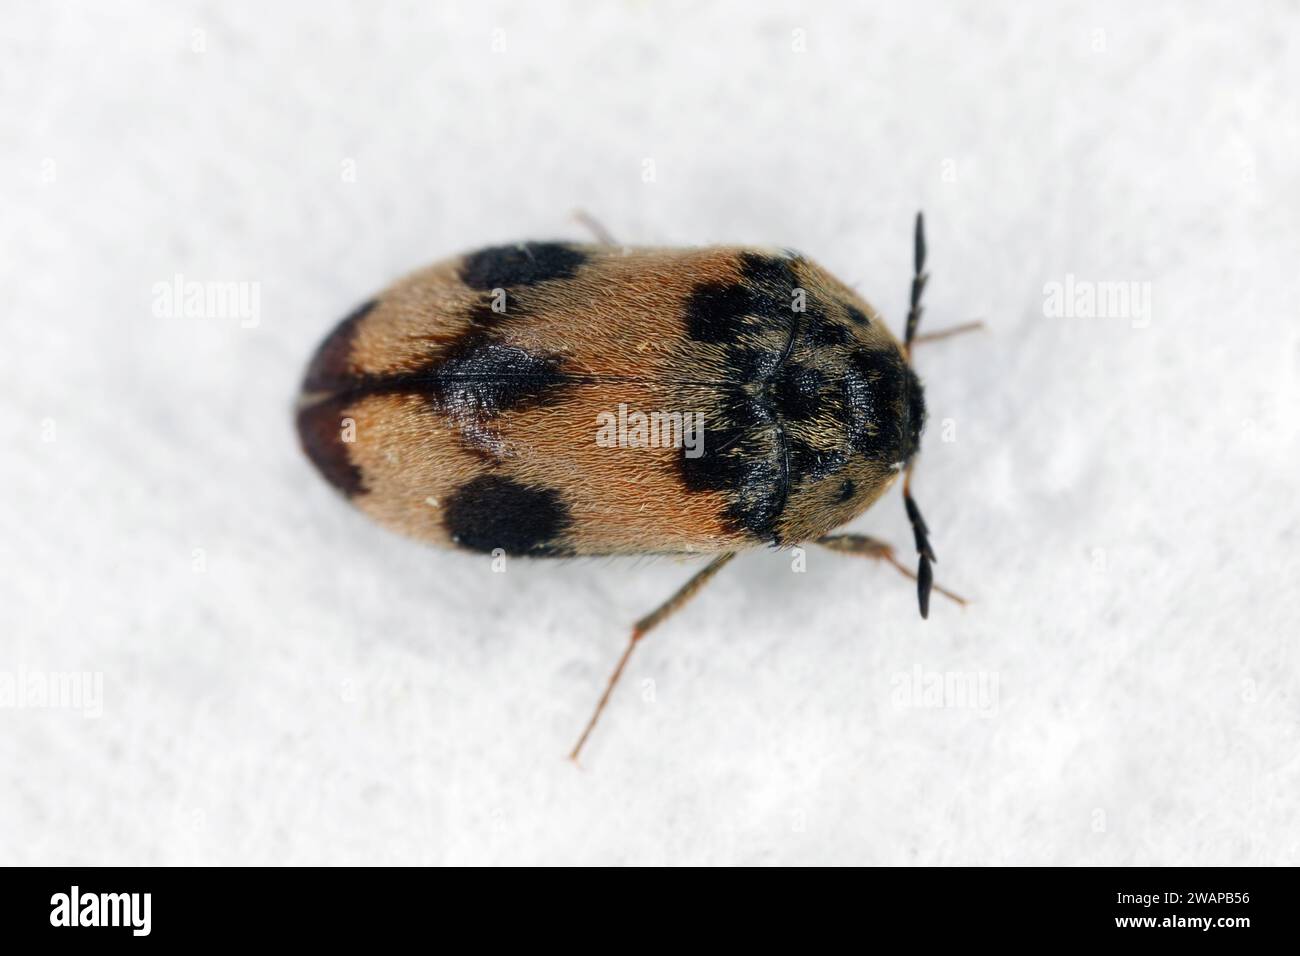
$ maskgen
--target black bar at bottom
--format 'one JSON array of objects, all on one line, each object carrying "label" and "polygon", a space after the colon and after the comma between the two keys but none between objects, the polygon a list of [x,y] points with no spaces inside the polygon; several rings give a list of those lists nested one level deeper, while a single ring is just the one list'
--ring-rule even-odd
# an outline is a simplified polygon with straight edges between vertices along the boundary
[{"label": "black bar at bottom", "polygon": [[794,932],[804,944],[837,938],[884,941],[900,934],[920,942],[1130,940],[1180,945],[1199,938],[1229,945],[1294,938],[1294,872],[1286,869],[1178,868],[1026,868],[841,870],[817,875],[764,873],[759,891],[748,890],[743,872],[709,876],[710,886],[697,887],[690,872],[674,874],[655,890],[635,878],[607,875],[594,893],[581,873],[541,880],[527,872],[514,887],[510,874],[468,875],[412,869],[19,868],[0,870],[0,921],[6,943],[56,943],[61,935],[82,943],[196,940],[206,943],[277,942],[336,946],[415,938],[434,944],[468,931],[495,942],[512,931],[533,943],[608,938],[609,921],[622,923],[630,939],[667,941],[676,925],[691,926],[691,942],[734,944],[745,937]]}]

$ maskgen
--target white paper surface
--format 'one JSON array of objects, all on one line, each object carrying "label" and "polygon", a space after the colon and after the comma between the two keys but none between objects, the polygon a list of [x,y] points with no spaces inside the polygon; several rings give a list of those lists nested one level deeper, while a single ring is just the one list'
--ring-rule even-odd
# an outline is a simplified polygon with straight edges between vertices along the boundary
[{"label": "white paper surface", "polygon": [[[17,689],[70,672],[94,674],[80,706],[37,706],[20,691],[0,711],[0,861],[18,863],[806,863],[1295,864],[1299,856],[1296,680],[1300,341],[1299,14],[1291,4],[371,4],[194,3],[26,6],[7,12],[0,98],[0,290],[6,345],[0,385],[0,670]],[[930,242],[929,330],[980,316],[989,330],[925,348],[918,357],[932,415],[915,487],[940,558],[937,580],[973,598],[964,612],[939,599],[922,623],[911,586],[889,568],[816,550],[798,575],[787,553],[747,553],[639,650],[579,770],[564,760],[635,620],[685,580],[696,566],[664,560],[509,564],[428,549],[381,531],[339,500],[298,451],[290,407],[307,356],[335,321],[395,277],[435,259],[494,242],[585,236],[569,215],[581,206],[630,244],[742,243],[797,247],[858,288],[898,329],[906,311],[914,211],[925,209]],[[257,319],[156,315],[156,286],[182,278],[256,289]],[[1117,316],[1050,315],[1050,286],[1134,282],[1137,297]],[[897,491],[852,527],[911,548]]]}]

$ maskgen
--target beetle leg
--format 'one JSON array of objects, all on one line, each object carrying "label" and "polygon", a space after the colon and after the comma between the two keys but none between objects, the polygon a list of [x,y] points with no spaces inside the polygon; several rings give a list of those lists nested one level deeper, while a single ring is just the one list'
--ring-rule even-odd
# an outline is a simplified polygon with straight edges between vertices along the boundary
[{"label": "beetle leg", "polygon": [[914,345],[945,339],[963,333],[984,329],[986,324],[981,320],[974,320],[934,332],[919,334],[915,335],[912,341]]},{"label": "beetle leg", "polygon": [[615,246],[620,245],[601,223],[584,210],[576,210],[573,214],[573,219],[589,230],[601,245]]},{"label": "beetle leg", "polygon": [[621,656],[591,717],[569,757],[576,763],[580,752],[600,717],[633,651],[643,636],[688,602],[717,572],[735,556],[735,551],[719,555],[690,579],[668,599],[654,610],[640,619],[634,624],[628,645]]},{"label": "beetle leg", "polygon": [[[890,564],[902,574],[913,581],[917,580],[917,575],[897,558],[891,545],[873,537],[857,534],[836,534],[816,539],[815,543],[837,552],[883,560]],[[967,603],[966,599],[935,583],[934,590],[963,606]]]}]

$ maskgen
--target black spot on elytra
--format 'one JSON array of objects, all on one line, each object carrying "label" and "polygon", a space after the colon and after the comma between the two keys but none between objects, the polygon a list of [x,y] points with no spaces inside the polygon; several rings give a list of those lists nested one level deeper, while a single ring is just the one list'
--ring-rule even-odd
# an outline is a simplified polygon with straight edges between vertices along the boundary
[{"label": "black spot on elytra", "polygon": [[739,339],[750,309],[751,291],[741,285],[710,282],[696,286],[686,304],[685,311],[688,334],[699,342],[728,343]]},{"label": "black spot on elytra", "polygon": [[347,406],[346,400],[330,399],[298,411],[296,424],[302,449],[324,478],[346,496],[351,497],[365,491],[362,473],[352,461],[348,453],[348,444],[343,439],[343,413]]},{"label": "black spot on elytra", "polygon": [[304,392],[335,391],[344,386],[355,376],[350,357],[357,330],[361,322],[378,303],[376,298],[361,305],[339,322],[317,349],[309,363],[302,386]]},{"label": "black spot on elytra", "polygon": [[520,245],[490,247],[465,256],[460,271],[460,278],[469,287],[482,290],[534,284],[550,280],[571,278],[587,260],[587,254],[564,243],[525,243]]},{"label": "black spot on elytra", "polygon": [[456,416],[490,417],[536,404],[555,397],[555,391],[572,380],[561,370],[561,360],[556,356],[539,355],[518,347],[471,336],[426,370],[428,397],[440,408],[454,412]]},{"label": "black spot on elytra", "polygon": [[772,398],[777,414],[786,420],[801,421],[816,417],[821,407],[821,392],[824,380],[823,375],[815,369],[787,362],[776,374],[772,383]]},{"label": "black spot on elytra", "polygon": [[745,395],[740,389],[734,389],[726,395],[717,421],[705,423],[698,446],[703,453],[689,458],[684,447],[679,460],[680,475],[686,491],[724,491],[730,500],[723,517],[731,527],[763,540],[772,540],[776,522],[784,506],[788,483],[779,429],[768,406]]},{"label": "black spot on elytra", "polygon": [[698,449],[702,452],[695,457],[688,456],[686,447],[681,450],[680,473],[687,491],[733,490],[744,481],[747,468],[744,458],[747,452],[752,452],[752,429],[736,425],[731,416],[724,414],[723,423],[705,423],[698,437]]},{"label": "black spot on elytra", "polygon": [[706,282],[696,288],[686,303],[687,330],[694,339],[722,345],[723,380],[712,397],[715,414],[705,425],[702,456],[680,459],[681,478],[686,491],[724,491],[729,502],[723,516],[732,527],[760,539],[778,543],[777,526],[793,488],[841,469],[849,457],[846,449],[832,445],[824,448],[798,433],[800,423],[832,417],[845,407],[840,384],[823,369],[790,361],[801,336],[812,346],[843,346],[852,343],[852,332],[841,320],[829,321],[825,305],[808,294],[801,312],[794,309],[798,278],[790,259],[744,252],[738,259],[739,280],[734,283]]},{"label": "black spot on elytra", "polygon": [[445,500],[443,511],[444,526],[456,545],[470,550],[489,553],[498,548],[511,555],[552,555],[557,553],[556,539],[570,527],[572,521],[569,509],[559,492],[551,488],[526,485],[500,475],[483,475],[462,486]]},{"label": "black spot on elytra", "polygon": [[846,502],[852,499],[856,491],[856,485],[854,481],[846,478],[841,483],[838,496],[839,502]]},{"label": "black spot on elytra", "polygon": [[686,302],[685,313],[688,335],[699,341],[728,344],[736,342],[747,327],[754,323],[759,328],[788,328],[793,320],[793,292],[797,285],[797,280],[788,260],[743,252],[738,259],[741,280],[734,283],[713,281],[702,283],[695,288]]},{"label": "black spot on elytra", "polygon": [[764,292],[778,296],[784,296],[784,307],[788,310],[791,304],[791,293],[798,283],[790,260],[782,257],[766,256],[749,252],[741,254],[739,261],[742,275],[745,281],[759,287]]},{"label": "black spot on elytra", "polygon": [[844,303],[844,308],[847,315],[851,321],[860,326],[865,327],[869,326],[869,319],[866,314],[856,307],[848,303]]},{"label": "black spot on elytra", "polygon": [[440,408],[475,417],[490,417],[550,400],[556,391],[575,380],[562,370],[562,361],[558,356],[540,355],[519,347],[497,342],[477,332],[465,336],[443,354],[422,367],[407,372],[353,379],[337,396],[352,400],[371,395],[413,394],[423,396]]}]

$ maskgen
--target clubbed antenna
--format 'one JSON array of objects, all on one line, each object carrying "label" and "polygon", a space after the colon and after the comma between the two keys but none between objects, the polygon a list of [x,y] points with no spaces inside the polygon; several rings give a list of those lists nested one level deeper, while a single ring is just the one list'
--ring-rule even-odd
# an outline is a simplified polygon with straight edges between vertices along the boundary
[{"label": "clubbed antenna", "polygon": [[[912,495],[910,487],[913,463],[909,461],[904,480],[903,492],[905,507],[914,534],[915,544],[919,557],[917,580],[919,608],[923,619],[928,617],[929,601],[933,580],[932,563],[937,561],[928,538],[928,528]],[[910,307],[906,325],[904,345],[909,365],[912,360],[912,347],[922,313],[921,298],[928,277],[925,271],[926,248],[922,213],[918,212],[915,223],[914,250],[914,274],[911,286]]]},{"label": "clubbed antenna", "polygon": [[906,511],[913,530],[915,543],[919,558],[917,574],[918,597],[920,612],[923,619],[928,618],[929,600],[933,581],[932,562],[938,562],[928,538],[928,529],[910,490],[911,470],[910,465],[905,476],[903,492]]},{"label": "clubbed antenna", "polygon": [[920,304],[921,297],[928,277],[924,270],[925,266],[926,248],[922,213],[918,212],[915,223],[914,254],[914,274],[911,287],[910,308],[907,320],[904,341],[906,353],[910,362],[912,346],[923,310]]}]

